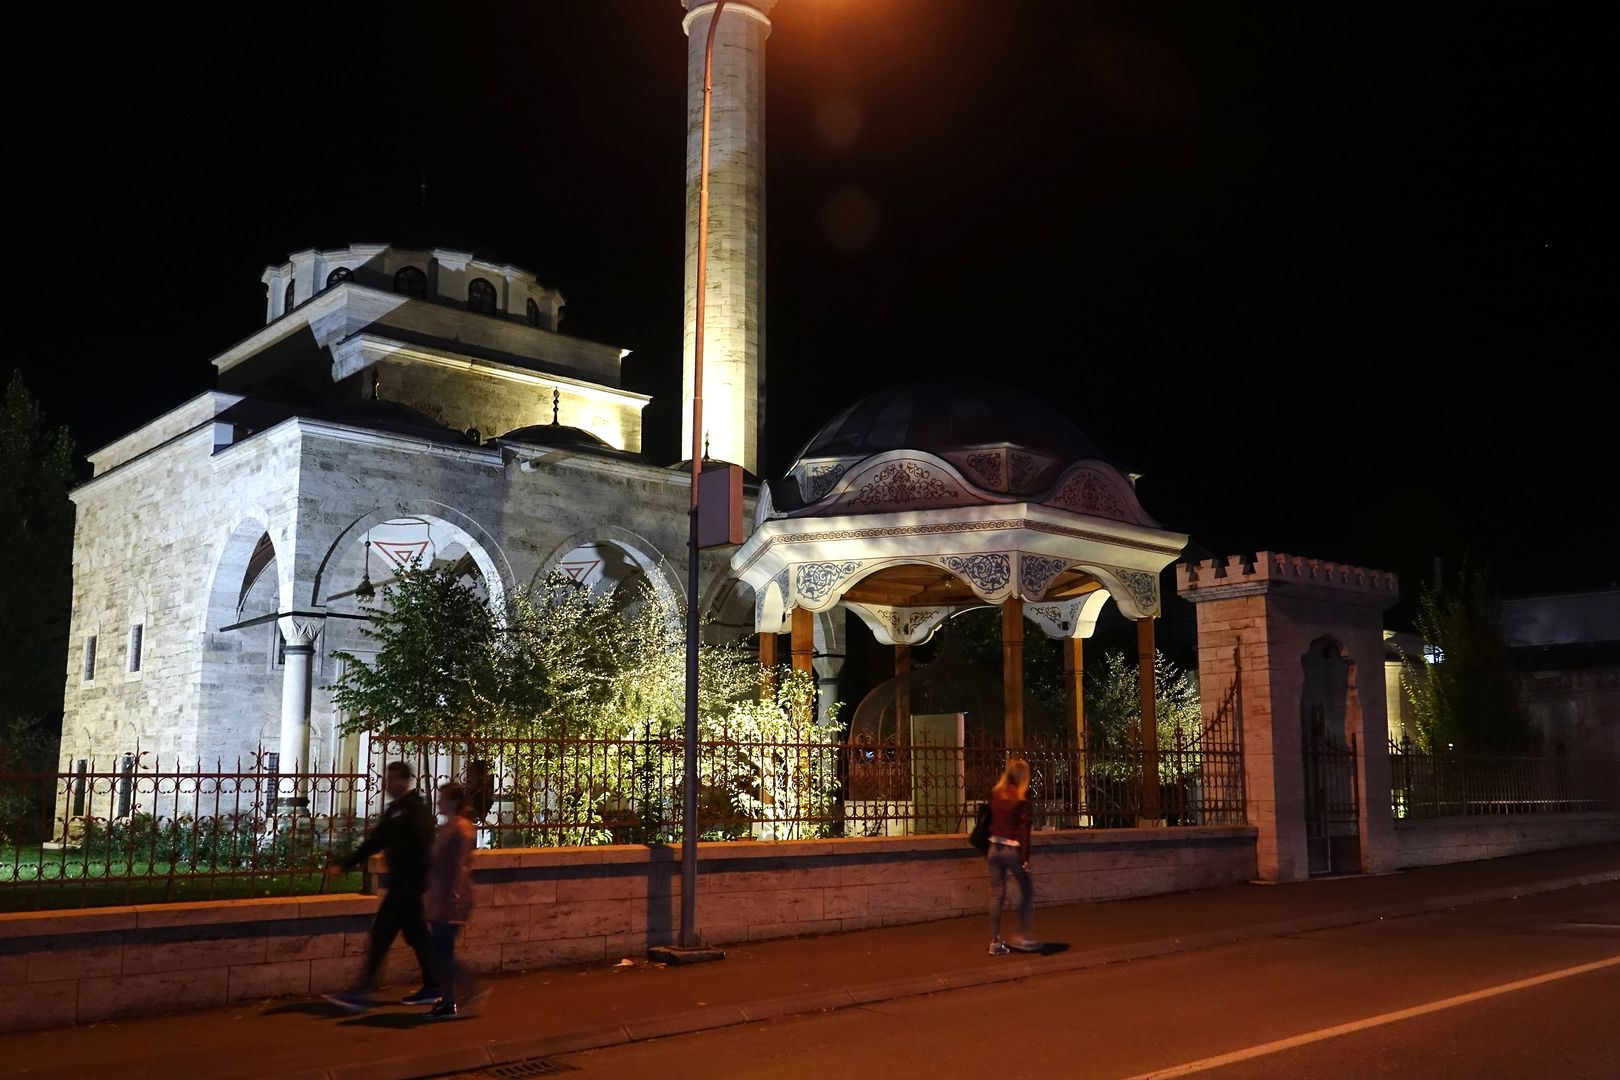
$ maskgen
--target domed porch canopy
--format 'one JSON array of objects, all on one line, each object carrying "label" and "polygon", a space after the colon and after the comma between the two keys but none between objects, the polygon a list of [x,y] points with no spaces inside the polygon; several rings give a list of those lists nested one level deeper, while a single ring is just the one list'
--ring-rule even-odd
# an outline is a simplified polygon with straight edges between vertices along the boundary
[{"label": "domed porch canopy", "polygon": [[1159,573],[1179,556],[1188,537],[1162,529],[1141,507],[1131,483],[1073,424],[1043,403],[1001,385],[972,379],[911,384],[867,398],[834,419],[811,440],[786,477],[762,490],[754,533],[732,558],[733,572],[755,591],[757,631],[785,633],[792,610],[823,611],[841,603],[856,611],[884,644],[924,642],[951,612],[1020,600],[1026,615],[1052,638],[1088,637],[1109,596],[1134,621],[1159,614]]}]

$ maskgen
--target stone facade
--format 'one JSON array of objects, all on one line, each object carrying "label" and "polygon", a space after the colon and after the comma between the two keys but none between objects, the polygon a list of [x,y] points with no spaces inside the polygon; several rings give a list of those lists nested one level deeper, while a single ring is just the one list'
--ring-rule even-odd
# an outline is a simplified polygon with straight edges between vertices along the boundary
[{"label": "stone facade", "polygon": [[[673,597],[680,595],[689,502],[687,474],[650,465],[639,456],[642,397],[617,388],[621,351],[444,304],[383,292],[361,280],[346,279],[297,306],[215,360],[224,389],[203,394],[94,455],[95,477],[77,490],[73,622],[66,686],[63,758],[108,758],[140,748],[170,759],[232,762],[261,748],[322,767],[343,764],[355,751],[339,742],[328,687],[339,674],[332,650],[364,651],[356,583],[390,569],[365,542],[393,528],[420,526],[446,564],[465,556],[480,587],[495,597],[543,576],[582,545],[612,551],[610,585],[641,575]],[[705,558],[703,591],[750,612],[752,595],[717,588],[727,574],[724,554]],[[286,646],[313,644],[307,691],[290,685]],[[432,262],[426,253],[392,253],[378,264]],[[131,671],[134,626],[140,626],[140,664]],[[94,637],[93,671],[85,662]]]}]

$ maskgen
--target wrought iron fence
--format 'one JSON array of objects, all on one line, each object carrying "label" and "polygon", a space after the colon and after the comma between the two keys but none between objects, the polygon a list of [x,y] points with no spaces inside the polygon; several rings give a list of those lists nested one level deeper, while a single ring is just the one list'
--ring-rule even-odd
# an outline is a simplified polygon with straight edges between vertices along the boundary
[{"label": "wrought iron fence", "polygon": [[[362,760],[346,771],[283,771],[272,752],[233,763],[184,767],[137,750],[108,762],[81,760],[47,772],[0,771],[0,911],[353,890],[360,881],[328,882],[325,865],[352,850],[384,805],[383,774],[388,761],[406,760],[430,801],[445,780],[464,783],[484,848],[675,842],[681,838],[682,743],[649,730],[629,739],[440,739],[370,736]],[[872,741],[790,742],[729,735],[700,741],[697,777],[702,838],[716,841],[964,833],[1010,755],[1029,760],[1036,829],[1130,827],[1138,823],[1144,766],[1138,751],[1061,747],[1001,748]],[[1172,743],[1159,756],[1159,804],[1169,826],[1238,823],[1244,820],[1241,748],[1211,739],[1209,745]]]},{"label": "wrought iron fence", "polygon": [[[273,754],[261,752],[244,761],[182,764],[135,750],[106,762],[88,759],[67,762],[60,771],[8,771],[0,761],[0,911],[322,892],[329,887],[325,867],[331,856],[348,851],[364,829],[368,794],[375,786],[365,772],[282,772]],[[353,890],[359,879],[336,884],[340,891]]]},{"label": "wrought iron fence", "polygon": [[1432,818],[1453,816],[1595,811],[1620,811],[1620,760],[1558,757],[1506,757],[1424,752],[1405,742],[1390,745],[1392,815],[1397,819]]},{"label": "wrought iron fence", "polygon": [[[1134,827],[1141,811],[1142,759],[1135,751],[933,745],[908,741],[788,742],[728,736],[700,741],[698,748],[699,815],[703,839],[775,840],[965,832],[1008,758],[1015,753],[1029,760],[1036,828]],[[373,758],[409,760],[429,790],[448,778],[467,781],[483,842],[491,846],[672,842],[681,838],[682,743],[648,731],[639,739],[372,740]],[[1241,823],[1244,819],[1241,752],[1237,747],[1171,746],[1159,759],[1161,811],[1170,825]]]}]

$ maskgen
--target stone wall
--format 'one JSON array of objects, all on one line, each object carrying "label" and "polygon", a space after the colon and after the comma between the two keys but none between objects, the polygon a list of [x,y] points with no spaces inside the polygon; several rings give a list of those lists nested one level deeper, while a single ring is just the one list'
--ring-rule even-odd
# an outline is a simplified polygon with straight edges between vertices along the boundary
[{"label": "stone wall", "polygon": [[1396,826],[1397,865],[1401,867],[1427,866],[1488,859],[1620,840],[1620,813],[1553,813],[1524,815],[1470,816],[1400,821]]},{"label": "stone wall", "polygon": [[[365,948],[372,897],[333,896],[175,904],[46,913],[0,914],[0,982],[13,991],[0,1000],[0,1031],[54,1026],[340,989],[353,979]],[[726,943],[843,931],[977,914],[985,909],[987,889],[983,859],[956,836],[700,845],[699,927],[709,942]],[[506,972],[643,955],[649,945],[672,942],[679,923],[679,863],[676,849],[625,846],[477,852],[474,859],[478,909],[463,938],[462,959],[477,971]],[[1255,876],[1255,830],[1247,827],[1037,833],[1034,865],[1039,904],[1049,905],[1162,893],[1246,882]],[[398,943],[384,970],[384,983],[402,984],[415,978],[414,960]]]}]

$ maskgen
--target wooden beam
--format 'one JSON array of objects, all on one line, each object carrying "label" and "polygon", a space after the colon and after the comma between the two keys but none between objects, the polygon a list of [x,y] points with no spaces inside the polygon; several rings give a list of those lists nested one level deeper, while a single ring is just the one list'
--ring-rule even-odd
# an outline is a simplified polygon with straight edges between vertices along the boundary
[{"label": "wooden beam", "polygon": [[897,683],[896,700],[896,714],[897,734],[903,742],[909,743],[910,737],[911,702],[910,686],[911,660],[910,645],[901,643],[894,646],[894,675],[901,680]]},{"label": "wooden beam", "polygon": [[774,633],[761,633],[757,635],[758,649],[758,662],[763,666],[769,668],[778,665],[778,635]]},{"label": "wooden beam", "polygon": [[791,660],[793,669],[814,676],[813,666],[814,642],[813,613],[804,608],[797,607],[792,610],[791,619],[791,640],[790,644]]},{"label": "wooden beam", "polygon": [[1017,599],[1009,599],[1002,604],[1001,615],[1004,698],[1004,739],[1006,747],[1022,747],[1024,743],[1023,716],[1024,680],[1023,665],[1023,602]]},{"label": "wooden beam", "polygon": [[1162,815],[1159,803],[1159,777],[1156,708],[1154,622],[1153,617],[1145,617],[1137,621],[1140,707],[1140,739],[1142,750],[1142,792],[1139,825],[1154,826],[1161,824]]},{"label": "wooden beam", "polygon": [[1075,747],[1083,752],[1087,745],[1084,714],[1083,689],[1083,639],[1077,637],[1063,638],[1063,662],[1065,681],[1065,701],[1068,725],[1075,740]]}]

